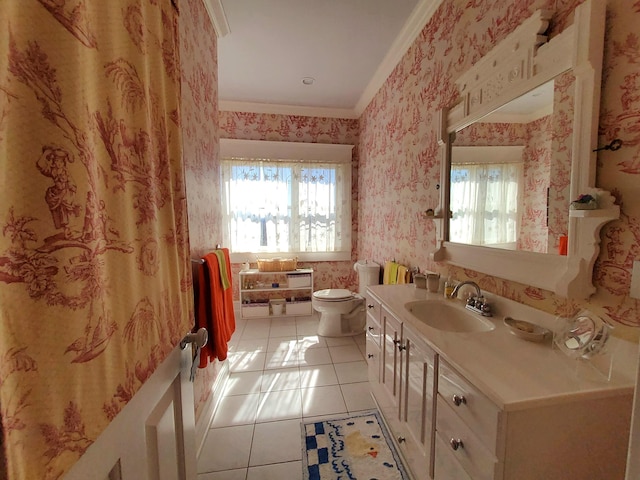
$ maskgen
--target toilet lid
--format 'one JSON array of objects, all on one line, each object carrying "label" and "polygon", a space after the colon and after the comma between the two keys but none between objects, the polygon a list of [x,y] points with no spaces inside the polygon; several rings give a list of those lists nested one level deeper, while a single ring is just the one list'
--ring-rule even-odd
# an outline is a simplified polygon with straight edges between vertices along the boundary
[{"label": "toilet lid", "polygon": [[314,292],[313,296],[319,300],[328,301],[339,301],[348,300],[353,297],[353,293],[346,289],[325,289]]}]

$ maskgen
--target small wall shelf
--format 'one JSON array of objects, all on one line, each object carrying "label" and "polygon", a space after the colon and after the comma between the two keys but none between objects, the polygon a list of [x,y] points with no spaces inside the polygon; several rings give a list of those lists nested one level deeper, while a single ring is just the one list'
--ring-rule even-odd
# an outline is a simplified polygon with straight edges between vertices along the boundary
[{"label": "small wall shelf", "polygon": [[298,269],[290,271],[272,272],[260,271],[256,269],[250,269],[239,272],[240,278],[240,291],[241,313],[242,318],[260,318],[290,316],[303,316],[312,314],[311,297],[313,293],[313,269]]}]

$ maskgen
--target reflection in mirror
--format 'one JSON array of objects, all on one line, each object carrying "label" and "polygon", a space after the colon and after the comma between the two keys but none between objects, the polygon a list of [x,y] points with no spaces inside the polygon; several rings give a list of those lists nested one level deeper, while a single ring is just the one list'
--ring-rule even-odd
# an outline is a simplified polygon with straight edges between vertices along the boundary
[{"label": "reflection in mirror", "polygon": [[565,254],[570,198],[571,147],[573,114],[574,78],[571,73],[564,73],[552,80],[455,133],[451,151],[449,241],[459,243],[540,253]]}]

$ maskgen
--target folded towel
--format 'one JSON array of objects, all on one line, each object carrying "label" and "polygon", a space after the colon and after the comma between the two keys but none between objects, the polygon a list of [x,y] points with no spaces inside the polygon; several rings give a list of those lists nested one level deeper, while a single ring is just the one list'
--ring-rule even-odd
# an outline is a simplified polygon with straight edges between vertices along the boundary
[{"label": "folded towel", "polygon": [[397,284],[398,274],[398,269],[399,265],[397,263],[393,262],[392,262],[390,266],[389,273],[389,284],[394,285],[392,284]]},{"label": "folded towel", "polygon": [[[205,263],[198,270],[198,286],[196,328],[205,327],[209,334],[209,342],[202,348],[199,367],[204,368],[208,363],[216,358],[221,361],[226,360],[228,353],[228,343],[235,329],[235,316],[233,306],[233,296],[232,288],[223,288],[223,272],[230,272],[230,260],[228,249],[217,251],[204,256]],[[231,286],[231,277],[226,274],[229,287]]]},{"label": "folded towel", "polygon": [[397,283],[400,284],[405,284],[407,283],[408,269],[406,266],[400,265],[398,266],[397,277]]},{"label": "folded towel", "polygon": [[222,250],[215,250],[213,253],[218,257],[218,261],[220,277],[223,289],[225,290],[229,288],[231,284],[227,269],[224,251]]},{"label": "folded towel", "polygon": [[389,277],[392,261],[387,261],[384,268],[383,275],[383,284],[385,284],[385,285],[390,283],[390,277]]}]

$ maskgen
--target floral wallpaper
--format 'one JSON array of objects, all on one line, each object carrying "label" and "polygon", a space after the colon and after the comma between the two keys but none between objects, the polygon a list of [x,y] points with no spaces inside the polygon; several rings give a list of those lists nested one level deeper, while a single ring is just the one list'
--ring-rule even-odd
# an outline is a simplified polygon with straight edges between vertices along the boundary
[{"label": "floral wallpaper", "polygon": [[[357,145],[353,151],[352,179],[353,183],[352,214],[353,219],[352,234],[352,260],[339,262],[299,262],[299,268],[314,268],[314,286],[316,290],[327,288],[348,288],[357,291],[358,281],[352,264],[357,260],[358,204],[357,189],[358,173],[358,154],[357,150],[359,125],[357,120],[333,118],[235,112],[220,111],[220,138],[315,143],[327,143]],[[234,299],[239,300],[238,281],[234,281]],[[231,266],[236,280],[241,265],[237,264]]]},{"label": "floral wallpaper", "polygon": [[[221,211],[219,181],[220,175],[218,130],[217,57],[217,37],[201,0],[187,0],[180,3],[180,50],[182,83],[181,102],[181,113],[183,140],[183,149],[191,258],[198,259],[212,251],[221,240]],[[216,361],[197,371],[194,388],[196,422],[200,419],[205,404],[211,394],[211,388],[222,365]]]},{"label": "floral wallpaper", "polygon": [[2,182],[0,213],[0,407],[8,479],[56,479],[61,477],[123,408],[190,327],[190,286],[185,183],[181,159],[180,86],[176,6],[169,0],[115,0],[107,2],[28,0],[0,2],[0,167]]},{"label": "floral wallpaper", "polygon": [[[433,262],[428,255],[435,250],[435,226],[433,221],[420,219],[420,211],[438,206],[441,153],[436,141],[437,115],[442,107],[453,104],[457,97],[454,80],[536,10],[544,8],[556,11],[551,27],[553,35],[572,23],[572,13],[579,0],[527,0],[516,2],[504,0],[444,0],[360,118],[358,221],[358,256],[381,261],[392,257],[406,264],[451,275],[458,280],[473,279],[484,289],[552,313],[569,316],[584,306],[617,322],[616,335],[638,338],[638,331],[624,326],[640,326],[639,301],[629,297],[630,274],[633,260],[640,258],[640,205],[637,188],[640,172],[640,136],[637,126],[640,122],[640,40],[636,26],[640,20],[640,1],[608,0],[600,132],[600,143],[604,144],[614,138],[622,138],[625,146],[617,152],[602,151],[598,156],[597,186],[614,192],[622,211],[620,220],[607,224],[602,231],[602,248],[593,276],[598,292],[588,301],[567,300],[547,291],[518,284],[476,272]],[[563,148],[561,139],[556,138],[554,148]],[[552,173],[561,182],[565,181],[560,175]]]}]

